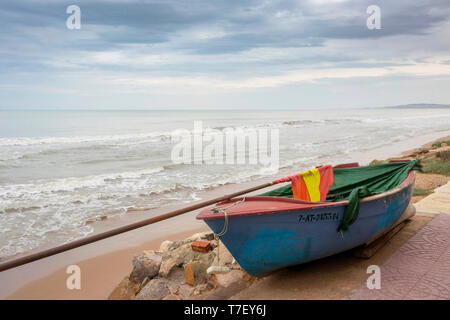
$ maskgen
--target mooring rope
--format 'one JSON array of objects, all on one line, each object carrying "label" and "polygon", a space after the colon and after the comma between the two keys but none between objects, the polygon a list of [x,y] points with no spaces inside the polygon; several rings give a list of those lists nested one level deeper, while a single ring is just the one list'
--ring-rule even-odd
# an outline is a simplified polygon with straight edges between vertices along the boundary
[{"label": "mooring rope", "polygon": [[220,238],[226,234],[228,230],[228,215],[226,211],[228,209],[240,203],[244,202],[246,198],[244,196],[243,199],[236,202],[229,206],[224,208],[220,207],[216,207],[211,210],[214,212],[219,213],[223,213],[224,215],[224,225],[222,231],[218,233],[214,233],[214,237],[217,243],[217,265],[220,266],[219,256]]},{"label": "mooring rope", "polygon": [[226,210],[240,203],[242,203],[244,202],[246,198],[244,197],[243,199],[236,202],[229,206],[224,208],[220,207],[213,208],[212,211],[217,213],[219,212],[224,214],[224,226],[221,232],[217,234],[214,235],[220,237],[226,234],[228,230],[228,216]]}]

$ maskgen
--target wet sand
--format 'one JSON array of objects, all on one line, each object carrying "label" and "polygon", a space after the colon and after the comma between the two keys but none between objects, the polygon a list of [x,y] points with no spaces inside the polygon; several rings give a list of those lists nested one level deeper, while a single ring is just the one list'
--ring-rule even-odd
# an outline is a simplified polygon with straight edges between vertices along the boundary
[{"label": "wet sand", "polygon": [[[132,257],[145,249],[157,249],[162,241],[182,239],[196,232],[208,230],[204,223],[195,219],[200,209],[180,216],[94,243],[13,269],[5,271],[0,273],[0,299],[106,299],[116,285],[130,272]],[[356,152],[336,160],[333,164],[356,161],[364,165],[375,159],[381,159],[403,155],[401,151],[416,148],[450,134],[447,130],[446,132],[428,134],[395,143],[389,146],[368,151]],[[94,228],[96,233],[173,210],[177,206],[168,206],[155,210],[130,212],[124,215],[102,221],[94,222]],[[281,170],[277,175],[242,184],[232,184],[205,191],[198,195],[204,200],[213,198],[267,182],[288,174],[292,174],[292,168],[285,171]],[[69,275],[65,271],[67,267],[73,264],[80,266],[82,275],[82,290],[67,290],[66,285],[66,280]],[[252,194],[257,194],[262,191],[258,191]]]}]

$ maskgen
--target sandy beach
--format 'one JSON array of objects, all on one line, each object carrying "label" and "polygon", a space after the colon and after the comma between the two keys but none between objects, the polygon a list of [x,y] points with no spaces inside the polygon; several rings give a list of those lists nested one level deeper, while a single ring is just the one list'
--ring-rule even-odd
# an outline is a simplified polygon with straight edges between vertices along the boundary
[{"label": "sandy beach", "polygon": [[[158,249],[163,240],[181,240],[194,233],[209,230],[202,222],[194,219],[199,210],[155,224],[145,227],[41,260],[10,270],[0,273],[0,298],[5,299],[106,299],[114,288],[132,269],[131,261],[134,256],[143,250]],[[356,161],[363,165],[374,159],[383,159],[401,156],[405,151],[420,147],[438,139],[449,139],[450,131],[423,135],[394,143],[389,146],[372,150],[368,152],[355,152],[338,160],[333,164]],[[92,223],[96,233],[169,211],[180,206],[167,206],[162,208],[145,211],[132,211],[120,216]],[[269,181],[273,180],[274,176],[242,184],[228,184],[212,190],[204,191],[198,195],[202,199],[206,199],[240,190]],[[73,264],[80,266],[82,274],[82,290],[67,290],[66,285],[67,274],[66,267]],[[275,177],[285,176],[291,173],[281,171]],[[423,218],[417,225],[422,226],[427,218]],[[383,257],[388,257],[391,251],[387,250]],[[413,225],[412,234],[417,229]],[[242,298],[249,298],[244,293]]]}]

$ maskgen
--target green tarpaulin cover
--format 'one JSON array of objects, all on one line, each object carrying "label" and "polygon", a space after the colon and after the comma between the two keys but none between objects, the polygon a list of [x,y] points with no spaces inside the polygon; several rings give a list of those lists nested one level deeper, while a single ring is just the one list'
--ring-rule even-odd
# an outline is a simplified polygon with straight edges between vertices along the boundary
[{"label": "green tarpaulin cover", "polygon": [[[330,188],[326,201],[330,201],[334,202],[339,201],[348,200],[349,203],[345,210],[343,219],[340,224],[338,231],[347,231],[350,225],[355,222],[358,216],[360,203],[360,199],[367,196],[382,193],[394,188],[401,184],[407,177],[411,170],[420,170],[421,166],[418,160],[414,160],[409,162],[402,162],[381,164],[372,166],[367,166],[347,168],[335,168],[334,171],[335,184]],[[293,195],[291,186],[290,184],[259,195],[262,196],[287,197],[292,199]]]}]

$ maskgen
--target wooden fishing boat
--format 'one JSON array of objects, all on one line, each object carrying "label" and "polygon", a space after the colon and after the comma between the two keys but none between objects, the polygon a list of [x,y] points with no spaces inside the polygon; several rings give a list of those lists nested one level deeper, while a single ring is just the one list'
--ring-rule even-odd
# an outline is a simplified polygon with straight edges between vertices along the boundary
[{"label": "wooden fishing boat", "polygon": [[[222,233],[220,239],[243,269],[253,276],[263,276],[277,269],[299,264],[325,257],[357,247],[366,243],[386,232],[397,223],[407,208],[412,195],[415,178],[415,170],[406,172],[406,179],[395,187],[385,192],[366,197],[361,199],[358,217],[346,232],[337,232],[349,201],[325,202],[312,202],[283,197],[263,196],[251,196],[244,198],[235,198],[220,202],[213,207],[205,209],[196,217],[201,219],[217,234]],[[354,163],[338,166],[333,168],[351,168],[359,165]]]}]

